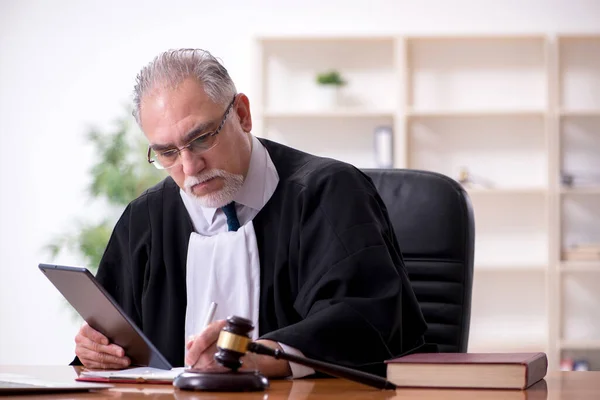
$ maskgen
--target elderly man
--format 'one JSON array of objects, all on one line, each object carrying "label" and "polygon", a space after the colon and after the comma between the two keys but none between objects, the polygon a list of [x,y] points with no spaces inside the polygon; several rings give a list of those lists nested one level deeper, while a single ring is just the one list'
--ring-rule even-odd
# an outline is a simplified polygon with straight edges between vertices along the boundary
[{"label": "elderly man", "polygon": [[[383,203],[371,181],[353,166],[331,159],[317,157],[253,135],[249,98],[238,92],[226,69],[207,51],[184,49],[162,53],[139,73],[135,89],[134,114],[149,143],[148,162],[168,171],[169,177],[130,203],[118,221],[99,267],[97,278],[174,366],[191,365],[201,369],[211,367],[219,333],[228,314],[242,316],[254,322],[254,340],[290,352],[382,375],[386,374],[383,361],[422,346],[426,325],[409,282],[399,247]],[[85,366],[99,368],[125,368],[130,362],[123,350],[86,324],[76,336],[76,355]],[[315,372],[307,368],[258,355],[252,365],[269,377],[302,377]],[[215,321],[204,330],[205,312],[212,301],[218,303]]]}]

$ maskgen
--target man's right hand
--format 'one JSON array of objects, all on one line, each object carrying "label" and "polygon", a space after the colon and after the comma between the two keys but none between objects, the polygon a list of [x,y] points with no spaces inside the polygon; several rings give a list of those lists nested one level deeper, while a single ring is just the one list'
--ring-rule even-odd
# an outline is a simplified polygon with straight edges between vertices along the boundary
[{"label": "man's right hand", "polygon": [[84,323],[75,338],[76,347],[75,352],[77,356],[84,366],[88,368],[101,369],[122,369],[127,368],[130,364],[130,359],[126,357],[123,348],[115,344],[110,344],[109,340],[99,332],[90,327],[87,323]]}]

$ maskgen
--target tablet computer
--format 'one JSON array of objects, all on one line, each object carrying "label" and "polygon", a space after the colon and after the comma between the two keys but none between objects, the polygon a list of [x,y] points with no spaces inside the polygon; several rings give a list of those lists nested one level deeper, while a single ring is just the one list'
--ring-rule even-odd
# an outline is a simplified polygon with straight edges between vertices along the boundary
[{"label": "tablet computer", "polygon": [[131,361],[132,366],[146,366],[163,369],[171,369],[172,365],[168,361],[156,348],[109,294],[98,282],[90,271],[86,268],[45,264],[39,264],[39,268],[66,299],[89,325],[107,337],[110,341],[122,347]]}]

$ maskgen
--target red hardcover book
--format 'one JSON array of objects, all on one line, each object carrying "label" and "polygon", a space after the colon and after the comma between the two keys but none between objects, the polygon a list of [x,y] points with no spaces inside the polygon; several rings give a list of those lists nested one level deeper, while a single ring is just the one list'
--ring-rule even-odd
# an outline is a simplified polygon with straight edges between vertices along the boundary
[{"label": "red hardcover book", "polygon": [[516,389],[526,389],[543,379],[547,374],[548,363],[546,353],[427,353],[413,354],[403,357],[386,361],[387,365],[387,379],[400,387],[458,388]]}]

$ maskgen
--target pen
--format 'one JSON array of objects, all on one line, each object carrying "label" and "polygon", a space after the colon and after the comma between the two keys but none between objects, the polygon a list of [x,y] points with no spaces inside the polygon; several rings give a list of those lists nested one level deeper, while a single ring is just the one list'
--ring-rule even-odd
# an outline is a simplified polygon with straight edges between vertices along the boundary
[{"label": "pen", "polygon": [[212,301],[209,307],[208,313],[207,313],[204,325],[204,329],[206,329],[211,322],[212,322],[216,311],[217,305],[217,303]]},{"label": "pen", "polygon": [[[206,329],[210,323],[211,323],[214,318],[217,306],[217,302],[211,302],[209,309],[206,316],[204,325],[203,329]],[[192,341],[195,339],[195,335],[191,335],[188,339],[187,345],[186,346],[186,350],[189,350],[189,346],[190,346]],[[187,368],[191,367],[186,365],[186,369]]]},{"label": "pen", "polygon": [[[210,303],[209,309],[206,316],[204,324],[203,329],[206,329],[211,322],[213,321],[217,306],[217,303],[213,302]],[[188,343],[194,340],[196,336],[195,334],[189,336],[187,340],[189,342]]]}]

